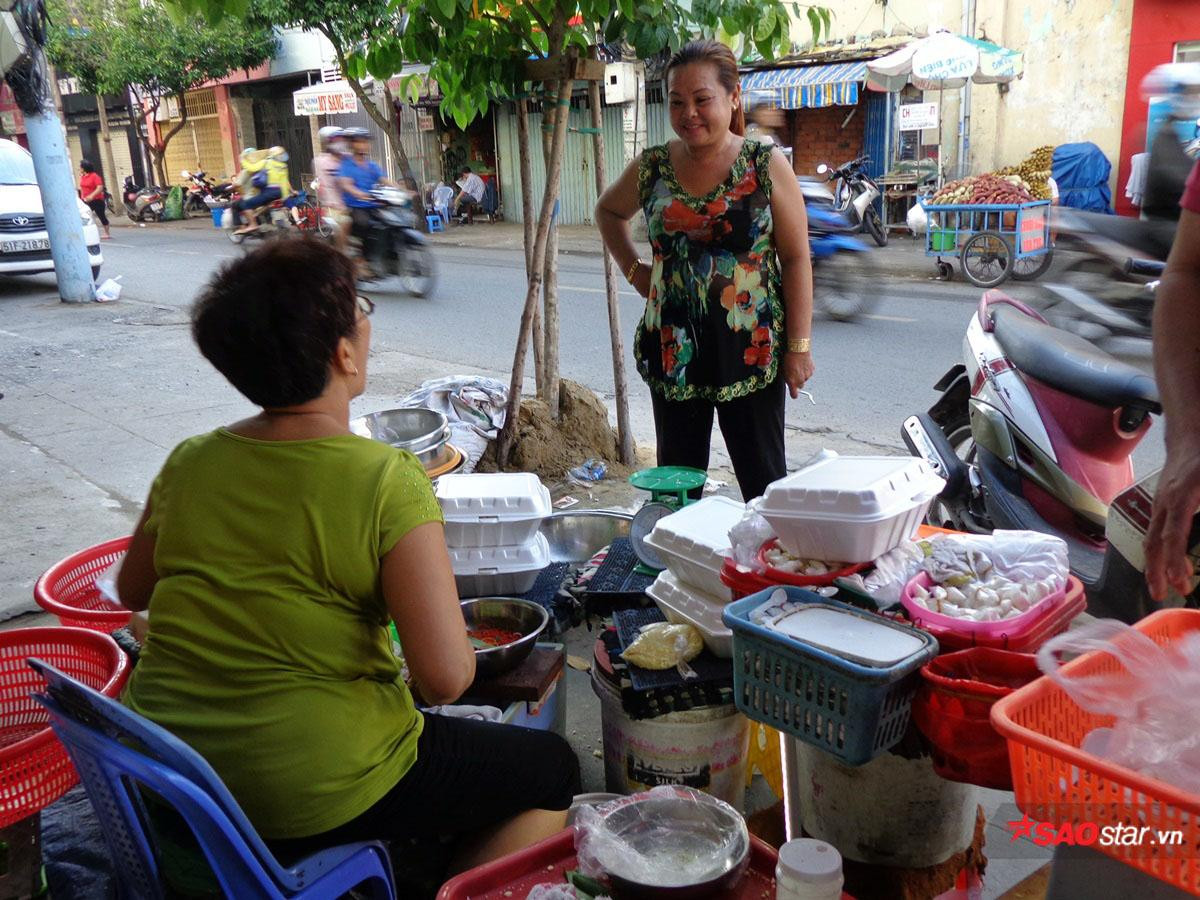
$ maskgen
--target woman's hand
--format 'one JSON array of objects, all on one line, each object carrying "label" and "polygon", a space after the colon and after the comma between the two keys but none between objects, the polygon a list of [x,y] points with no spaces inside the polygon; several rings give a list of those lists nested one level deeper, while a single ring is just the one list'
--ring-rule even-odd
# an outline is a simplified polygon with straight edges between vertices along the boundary
[{"label": "woman's hand", "polygon": [[651,285],[651,268],[646,262],[638,266],[631,283],[640,296],[644,298],[648,298]]},{"label": "woman's hand", "polygon": [[815,366],[813,362],[811,352],[798,353],[789,351],[784,354],[783,363],[784,377],[792,399],[797,399],[800,391],[815,372]]}]

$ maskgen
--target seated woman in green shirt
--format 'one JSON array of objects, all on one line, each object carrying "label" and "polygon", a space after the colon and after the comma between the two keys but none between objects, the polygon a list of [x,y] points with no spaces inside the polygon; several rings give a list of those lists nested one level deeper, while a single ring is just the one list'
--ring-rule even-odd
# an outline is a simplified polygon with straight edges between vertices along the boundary
[{"label": "seated woman in green shirt", "polygon": [[373,304],[356,294],[353,264],[327,243],[299,239],[273,242],[222,268],[193,309],[193,335],[203,355],[262,412],[224,428],[186,440],[172,452],[155,480],[117,582],[122,602],[133,611],[149,610],[150,631],[125,697],[129,706],[184,739],[213,765],[263,837],[286,857],[360,839],[458,838],[458,869],[506,854],[561,829],[572,797],[579,789],[579,765],[566,741],[549,732],[421,714],[403,680],[385,627],[394,620],[414,684],[427,704],[452,703],[473,681],[476,666],[459,605],[439,508],[428,477],[413,455],[349,433],[349,402],[365,390]]}]

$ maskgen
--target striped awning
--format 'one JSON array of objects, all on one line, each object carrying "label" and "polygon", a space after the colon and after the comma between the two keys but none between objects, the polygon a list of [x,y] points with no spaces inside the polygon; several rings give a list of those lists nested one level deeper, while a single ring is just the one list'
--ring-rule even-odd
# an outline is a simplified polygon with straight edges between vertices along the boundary
[{"label": "striped awning", "polygon": [[755,102],[779,108],[790,109],[839,105],[857,105],[861,83],[865,81],[867,70],[866,61],[851,62],[801,67],[766,69],[744,74],[740,80],[743,94],[753,93]]}]

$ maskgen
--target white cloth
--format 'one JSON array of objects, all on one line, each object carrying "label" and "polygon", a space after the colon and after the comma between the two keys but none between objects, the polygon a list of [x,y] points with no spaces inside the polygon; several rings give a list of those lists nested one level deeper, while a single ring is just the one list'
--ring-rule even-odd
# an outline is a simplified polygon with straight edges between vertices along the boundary
[{"label": "white cloth", "polygon": [[478,203],[482,203],[485,190],[485,186],[483,180],[476,173],[471,172],[456,182],[462,192],[473,198]]},{"label": "white cloth", "polygon": [[1130,175],[1125,188],[1125,195],[1134,206],[1142,207],[1148,173],[1149,153],[1142,152],[1135,154],[1131,157]]}]

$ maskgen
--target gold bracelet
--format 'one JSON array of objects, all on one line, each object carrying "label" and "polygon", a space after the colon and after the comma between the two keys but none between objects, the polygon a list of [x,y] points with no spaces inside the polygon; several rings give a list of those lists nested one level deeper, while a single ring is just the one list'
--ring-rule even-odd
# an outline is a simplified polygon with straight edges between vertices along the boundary
[{"label": "gold bracelet", "polygon": [[644,264],[640,258],[636,258],[624,275],[629,283],[632,283],[635,275],[639,267]]},{"label": "gold bracelet", "polygon": [[796,353],[808,353],[811,349],[811,338],[800,338],[798,339],[789,339],[787,342],[787,352]]}]

